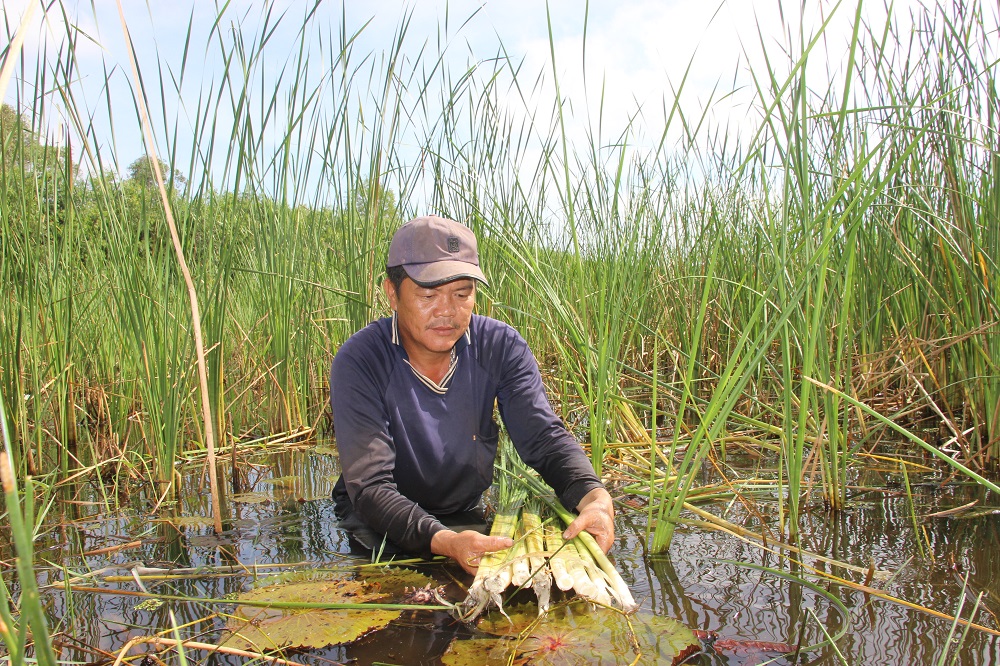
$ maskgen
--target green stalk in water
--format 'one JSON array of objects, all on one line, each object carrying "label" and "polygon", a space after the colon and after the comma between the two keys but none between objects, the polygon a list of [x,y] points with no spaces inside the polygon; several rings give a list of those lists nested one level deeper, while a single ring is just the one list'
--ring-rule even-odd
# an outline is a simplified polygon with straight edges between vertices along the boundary
[{"label": "green stalk in water", "polygon": [[927,554],[924,547],[924,535],[918,522],[917,516],[907,469],[907,465],[904,463],[900,465],[902,471],[908,506],[910,513],[911,522],[913,529],[914,539],[917,544],[921,558],[926,558]]},{"label": "green stalk in water", "polygon": [[19,492],[10,454],[11,442],[7,425],[5,401],[0,395],[0,428],[2,432],[4,449],[0,455],[0,482],[4,493],[6,512],[17,557],[17,571],[21,594],[18,605],[20,611],[19,624],[15,624],[10,609],[10,598],[6,584],[0,585],[0,618],[4,626],[0,628],[13,662],[15,655],[24,656],[28,633],[30,627],[35,658],[41,666],[56,666],[57,661],[54,653],[34,570],[33,543],[33,530],[35,522],[34,497],[34,485],[28,477],[23,495]]}]

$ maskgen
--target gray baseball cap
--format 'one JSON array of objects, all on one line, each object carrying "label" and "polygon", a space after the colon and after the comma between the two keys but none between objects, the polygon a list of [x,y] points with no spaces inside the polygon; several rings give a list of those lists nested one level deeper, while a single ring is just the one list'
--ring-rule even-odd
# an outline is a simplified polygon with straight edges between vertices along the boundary
[{"label": "gray baseball cap", "polygon": [[488,286],[487,281],[479,265],[476,236],[468,227],[450,219],[436,216],[424,216],[410,220],[399,228],[394,234],[389,247],[387,267],[402,266],[411,280],[424,287],[434,286],[460,278],[472,278]]}]

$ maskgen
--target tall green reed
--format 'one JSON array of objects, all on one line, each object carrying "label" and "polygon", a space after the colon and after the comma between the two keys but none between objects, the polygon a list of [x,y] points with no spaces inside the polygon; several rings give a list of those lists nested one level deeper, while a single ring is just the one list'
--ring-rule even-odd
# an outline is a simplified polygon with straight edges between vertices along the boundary
[{"label": "tall green reed", "polygon": [[[882,124],[874,140],[863,131],[867,112],[848,105],[849,90],[819,98],[819,107],[807,106],[806,62],[819,34],[805,43],[800,55],[790,61],[790,75],[781,79],[772,63],[757,85],[760,106],[767,111],[759,136],[765,138],[730,176],[749,192],[759,187],[761,200],[753,207],[764,211],[756,228],[751,226],[742,248],[766,248],[757,258],[754,274],[772,275],[769,285],[755,278],[756,288],[745,289],[746,276],[721,282],[738,290],[728,321],[759,349],[767,349],[776,330],[778,346],[736,372],[750,372],[757,382],[776,357],[778,371],[763,375],[778,399],[782,436],[782,468],[788,489],[785,502],[779,503],[783,523],[792,534],[796,532],[809,460],[819,459],[825,500],[836,509],[844,504],[850,454],[857,445],[860,412],[842,391],[854,393],[857,350],[875,338],[880,349],[894,348],[896,341],[883,335],[865,337],[872,322],[878,322],[885,298],[868,295],[885,292],[884,277],[860,262],[859,256],[870,256],[869,246],[881,236],[877,226],[898,195],[897,184],[914,173],[911,169],[932,136],[925,125]],[[715,383],[705,412],[712,414],[716,403],[729,401],[723,388],[731,384],[723,372]],[[763,303],[785,321],[770,333],[754,330],[761,322],[772,328],[775,314],[760,318],[745,317]],[[677,518],[676,510],[662,512],[668,522],[660,539],[654,538],[655,549],[669,544],[669,521]],[[681,477],[693,473],[700,456],[689,451]],[[740,254],[741,247],[727,244],[723,266],[739,265],[730,256]],[[855,28],[849,63],[861,47],[860,28]],[[886,46],[876,42],[865,55],[877,60]],[[801,379],[825,378],[821,393]],[[659,500],[668,504],[679,497],[673,491]],[[870,398],[875,396],[874,385],[860,389]],[[732,229],[747,228],[733,219]],[[858,321],[865,323],[860,333],[854,329]],[[734,424],[745,417],[732,413]],[[742,392],[743,377],[735,383]]]},{"label": "tall green reed", "polygon": [[919,60],[913,67],[927,83],[918,99],[917,120],[927,133],[927,140],[913,160],[936,166],[925,177],[913,182],[913,203],[907,206],[919,220],[918,247],[902,251],[918,253],[917,262],[908,262],[922,291],[919,298],[931,301],[933,310],[947,313],[943,318],[924,315],[917,322],[900,322],[904,326],[918,325],[923,338],[950,340],[941,366],[928,368],[928,400],[937,401],[966,459],[992,463],[1000,450],[1000,427],[997,422],[999,393],[996,353],[1000,339],[995,323],[1000,315],[995,294],[998,250],[997,161],[995,149],[998,143],[996,68],[982,66],[989,58],[990,29],[983,7],[973,7],[972,11],[951,15],[940,10],[923,15],[921,25],[927,48],[940,53],[938,61]]},{"label": "tall green reed", "polygon": [[[61,116],[56,104],[36,91],[47,89],[58,73],[38,65],[32,73],[24,72],[16,81],[17,110],[4,104],[0,117],[3,175],[0,179],[0,222],[5,239],[2,249],[3,276],[14,289],[1,314],[6,339],[0,350],[0,363],[5,369],[4,393],[13,410],[8,424],[24,444],[12,452],[17,470],[28,471],[57,469],[65,474],[76,463],[76,415],[72,396],[78,358],[75,325],[79,307],[76,300],[82,297],[77,269],[82,242],[77,238],[73,189],[76,166],[63,122],[53,131],[40,122]],[[11,48],[4,59],[4,92],[18,54]],[[30,121],[19,111],[23,103],[30,106]],[[54,423],[48,431],[41,425],[50,414]],[[22,33],[13,36],[12,47],[18,46]]]}]

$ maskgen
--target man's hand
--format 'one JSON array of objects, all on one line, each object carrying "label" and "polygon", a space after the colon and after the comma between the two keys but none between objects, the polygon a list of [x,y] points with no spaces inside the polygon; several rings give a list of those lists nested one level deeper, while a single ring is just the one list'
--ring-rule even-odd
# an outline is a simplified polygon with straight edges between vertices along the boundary
[{"label": "man's hand", "polygon": [[485,553],[497,551],[511,546],[513,542],[511,538],[487,536],[473,530],[466,530],[458,533],[447,529],[437,532],[431,539],[431,551],[435,554],[444,555],[456,561],[470,574],[476,574],[481,559]]},{"label": "man's hand", "polygon": [[566,540],[571,539],[584,530],[590,533],[605,553],[609,551],[614,541],[614,511],[613,504],[610,494],[603,488],[595,488],[583,497],[577,507],[579,515],[566,529],[563,535]]}]

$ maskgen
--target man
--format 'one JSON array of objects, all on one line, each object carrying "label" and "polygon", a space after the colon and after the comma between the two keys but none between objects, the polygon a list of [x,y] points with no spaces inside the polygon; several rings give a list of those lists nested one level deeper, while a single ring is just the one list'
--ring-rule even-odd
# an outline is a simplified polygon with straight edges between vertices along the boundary
[{"label": "man", "polygon": [[331,370],[331,403],[342,474],[335,487],[336,512],[341,525],[368,549],[446,555],[474,574],[483,554],[509,547],[511,539],[487,536],[467,525],[475,515],[483,493],[491,485],[499,429],[492,416],[496,404],[518,454],[551,485],[564,505],[580,513],[564,532],[567,539],[587,529],[607,553],[614,539],[612,501],[578,443],[552,411],[545,394],[537,363],[520,334],[503,322],[473,314],[477,283],[488,284],[479,264],[476,239],[470,229],[452,220],[430,216],[416,218],[401,226],[391,241],[383,287],[394,314],[354,334],[337,352]]}]

